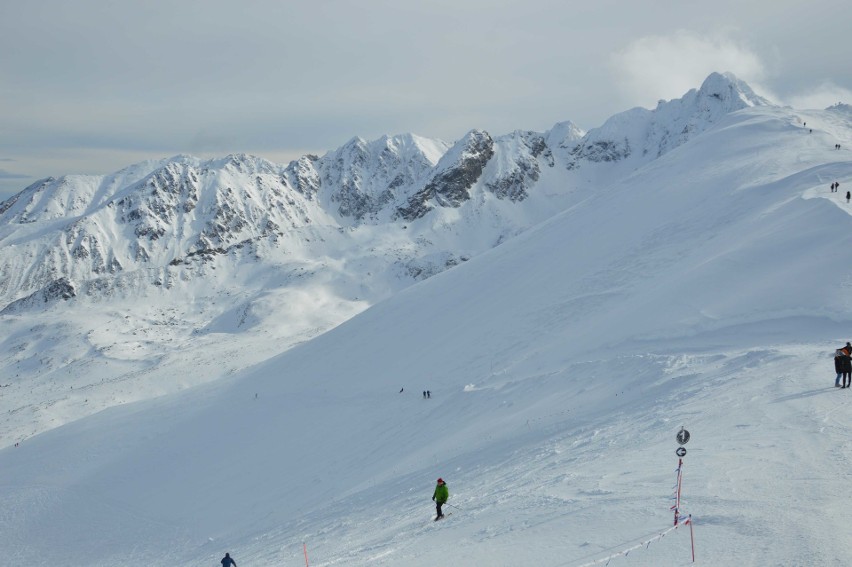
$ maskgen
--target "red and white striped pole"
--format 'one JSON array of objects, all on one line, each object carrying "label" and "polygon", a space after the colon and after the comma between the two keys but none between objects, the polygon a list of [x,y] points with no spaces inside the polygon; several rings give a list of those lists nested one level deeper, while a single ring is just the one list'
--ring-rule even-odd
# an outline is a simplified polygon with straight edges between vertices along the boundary
[{"label": "red and white striped pole", "polygon": [[682,475],[682,468],[683,462],[682,458],[679,458],[679,462],[677,470],[677,481],[676,488],[675,503],[673,507],[674,513],[674,525],[677,526],[679,519],[680,501],[681,497]]},{"label": "red and white striped pole", "polygon": [[[690,434],[683,426],[676,436],[679,446],[676,453],[679,458],[677,473],[677,481],[674,510],[674,526],[677,527],[680,519],[680,513],[682,486],[683,458],[687,452],[684,446],[690,439]],[[690,513],[684,523],[689,525],[692,551],[692,562],[695,562],[694,533],[692,520]]]}]

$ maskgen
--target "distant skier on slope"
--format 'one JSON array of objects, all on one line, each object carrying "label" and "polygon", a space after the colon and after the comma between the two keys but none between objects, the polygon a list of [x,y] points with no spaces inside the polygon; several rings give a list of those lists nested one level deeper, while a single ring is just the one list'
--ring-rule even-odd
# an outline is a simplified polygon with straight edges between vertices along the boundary
[{"label": "distant skier on slope", "polygon": [[229,553],[226,553],[224,557],[221,561],[221,565],[224,567],[237,567],[237,565],[235,561],[230,557]]},{"label": "distant skier on slope", "polygon": [[834,362],[835,366],[836,377],[835,382],[835,387],[840,387],[841,385],[840,381],[843,373],[842,364],[842,358],[841,360],[842,353],[841,349],[837,349],[835,352]]},{"label": "distant skier on slope", "polygon": [[432,499],[436,504],[436,508],[437,514],[435,520],[436,521],[444,517],[442,510],[442,505],[448,500],[449,494],[447,484],[439,477]]}]

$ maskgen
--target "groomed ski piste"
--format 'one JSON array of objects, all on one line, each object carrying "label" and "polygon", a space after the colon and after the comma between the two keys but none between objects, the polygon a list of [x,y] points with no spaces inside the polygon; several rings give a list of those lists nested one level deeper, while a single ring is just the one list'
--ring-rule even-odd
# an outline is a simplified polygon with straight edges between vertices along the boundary
[{"label": "groomed ski piste", "polygon": [[[226,551],[242,566],[469,566],[692,565],[691,539],[684,526],[672,531],[678,430],[691,431],[683,468],[681,513],[693,515],[696,565],[849,565],[852,559],[847,492],[852,478],[852,392],[834,388],[833,351],[852,338],[852,208],[844,194],[852,185],[852,110],[841,105],[821,112],[762,106],[728,115],[717,126],[561,214],[479,257],[395,294],[320,336],[221,381],[97,413],[0,450],[0,548],[9,565],[58,566],[216,565]],[[452,516],[435,523],[431,495],[438,476],[448,483]],[[828,192],[833,181],[841,182],[840,193]]]}]

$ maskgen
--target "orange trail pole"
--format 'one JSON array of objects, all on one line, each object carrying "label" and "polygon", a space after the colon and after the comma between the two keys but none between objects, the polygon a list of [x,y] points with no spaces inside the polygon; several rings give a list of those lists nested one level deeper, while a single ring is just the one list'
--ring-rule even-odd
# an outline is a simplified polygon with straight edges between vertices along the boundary
[{"label": "orange trail pole", "polygon": [[305,558],[306,567],[309,567],[307,551],[306,547],[306,543],[303,543],[304,554]]}]

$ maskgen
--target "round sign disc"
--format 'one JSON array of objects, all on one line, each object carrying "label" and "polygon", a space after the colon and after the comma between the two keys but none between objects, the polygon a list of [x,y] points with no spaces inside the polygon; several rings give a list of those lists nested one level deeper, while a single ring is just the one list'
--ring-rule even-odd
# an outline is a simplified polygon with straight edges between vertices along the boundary
[{"label": "round sign disc", "polygon": [[682,428],[677,434],[676,437],[677,442],[681,445],[685,444],[690,440],[690,435],[688,431]]},{"label": "round sign disc", "polygon": [[687,452],[685,448],[683,447],[679,447],[676,451],[677,456],[681,457],[685,456]]}]

